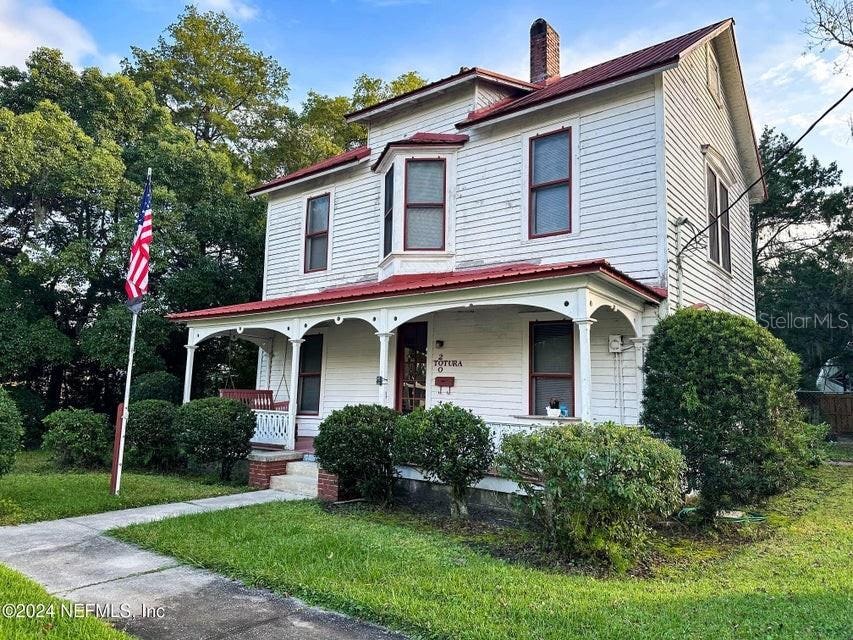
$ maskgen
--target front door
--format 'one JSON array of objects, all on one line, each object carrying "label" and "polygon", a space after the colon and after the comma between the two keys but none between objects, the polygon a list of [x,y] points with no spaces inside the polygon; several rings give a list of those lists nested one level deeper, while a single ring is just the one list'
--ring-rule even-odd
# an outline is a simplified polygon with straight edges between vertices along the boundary
[{"label": "front door", "polygon": [[420,407],[426,407],[427,361],[427,322],[416,322],[403,325],[398,329],[397,336],[396,395],[396,409],[403,413],[409,413]]}]

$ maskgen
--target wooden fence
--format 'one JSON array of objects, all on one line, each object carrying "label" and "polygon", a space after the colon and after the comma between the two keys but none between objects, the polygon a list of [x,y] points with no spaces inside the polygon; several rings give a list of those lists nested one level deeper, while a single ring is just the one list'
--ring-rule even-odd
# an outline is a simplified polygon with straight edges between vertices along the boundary
[{"label": "wooden fence", "polygon": [[797,394],[801,403],[809,412],[811,421],[825,421],[831,426],[833,434],[840,435],[853,435],[853,393],[826,393],[806,391],[801,391]]}]

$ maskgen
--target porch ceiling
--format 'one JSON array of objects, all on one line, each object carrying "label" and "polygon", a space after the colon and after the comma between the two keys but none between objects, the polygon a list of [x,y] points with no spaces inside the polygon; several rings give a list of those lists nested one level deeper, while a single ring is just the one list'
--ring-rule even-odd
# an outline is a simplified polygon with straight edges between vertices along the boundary
[{"label": "porch ceiling", "polygon": [[650,302],[658,303],[666,298],[666,290],[645,285],[613,267],[604,259],[547,264],[516,263],[447,272],[412,274],[393,276],[381,281],[327,289],[319,292],[173,314],[168,316],[170,320],[180,322],[212,319],[323,306],[337,303],[352,302],[431,292],[445,291],[489,285],[539,280],[578,275],[597,275],[614,284],[633,291],[636,295]]}]

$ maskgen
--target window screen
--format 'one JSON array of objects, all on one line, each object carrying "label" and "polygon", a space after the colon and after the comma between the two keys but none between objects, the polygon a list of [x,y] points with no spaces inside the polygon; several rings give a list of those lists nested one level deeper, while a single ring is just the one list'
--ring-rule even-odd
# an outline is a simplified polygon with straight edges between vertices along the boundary
[{"label": "window screen", "polygon": [[561,404],[565,404],[571,415],[573,411],[574,399],[573,370],[574,355],[573,350],[573,334],[572,323],[567,321],[558,322],[539,322],[531,324],[530,335],[530,413],[534,415],[544,415],[551,399],[555,399]]},{"label": "window screen", "polygon": [[708,246],[710,259],[717,263],[720,263],[719,236],[719,226],[717,218],[718,207],[717,192],[717,175],[709,168],[707,171],[707,209],[709,230],[708,228],[709,239]]},{"label": "window screen", "polygon": [[385,175],[384,182],[384,207],[383,230],[383,256],[387,256],[392,251],[393,243],[393,207],[394,185],[394,168],[392,166]]},{"label": "window screen", "polygon": [[534,237],[566,232],[570,230],[570,194],[571,180],[570,157],[570,130],[566,129],[555,133],[533,138],[530,143],[530,225],[529,236]]},{"label": "window screen", "polygon": [[305,253],[305,271],[315,271],[327,269],[328,247],[328,233],[330,198],[329,193],[308,199],[306,218]]},{"label": "window screen", "polygon": [[405,249],[439,250],[444,248],[445,219],[445,161],[440,160],[408,160],[406,168],[406,183]]},{"label": "window screen", "polygon": [[318,414],[319,410],[322,367],[323,338],[321,334],[306,336],[300,351],[298,400],[298,413],[303,414]]}]

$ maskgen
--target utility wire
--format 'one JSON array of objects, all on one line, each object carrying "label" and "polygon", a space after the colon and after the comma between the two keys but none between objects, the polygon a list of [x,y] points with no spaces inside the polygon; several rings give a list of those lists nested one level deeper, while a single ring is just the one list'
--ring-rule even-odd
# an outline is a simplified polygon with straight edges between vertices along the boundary
[{"label": "utility wire", "polygon": [[748,194],[751,189],[762,181],[769,171],[780,162],[796,148],[799,144],[824,118],[844,101],[849,96],[853,93],[853,87],[852,87],[816,119],[803,133],[799,138],[788,146],[783,153],[778,156],[765,168],[758,178],[745,189],[727,208],[720,212],[703,228],[692,236],[676,254],[676,259],[679,259],[684,251],[703,234],[716,224],[718,219],[727,212],[744,197]]}]

